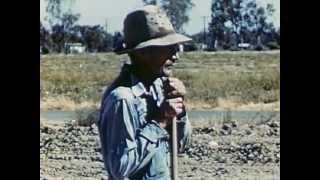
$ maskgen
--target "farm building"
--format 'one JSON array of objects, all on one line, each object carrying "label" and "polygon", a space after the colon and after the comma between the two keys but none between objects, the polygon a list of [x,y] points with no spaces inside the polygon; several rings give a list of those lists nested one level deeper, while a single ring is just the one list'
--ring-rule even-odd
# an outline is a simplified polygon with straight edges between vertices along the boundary
[{"label": "farm building", "polygon": [[85,46],[84,46],[80,43],[65,43],[65,53],[67,54],[71,54],[69,53],[73,54],[84,53],[86,49]]},{"label": "farm building", "polygon": [[252,44],[246,43],[239,43],[238,46],[238,48],[245,49],[249,49],[251,45]]}]

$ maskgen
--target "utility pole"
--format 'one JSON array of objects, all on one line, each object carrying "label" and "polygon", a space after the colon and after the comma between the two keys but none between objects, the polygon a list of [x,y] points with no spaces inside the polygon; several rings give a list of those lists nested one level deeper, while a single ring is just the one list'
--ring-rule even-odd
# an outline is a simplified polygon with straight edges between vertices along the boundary
[{"label": "utility pole", "polygon": [[205,46],[206,42],[206,20],[208,16],[203,16],[203,24],[204,28],[203,33],[204,34],[203,37],[203,43]]},{"label": "utility pole", "polygon": [[108,33],[108,19],[105,20],[105,25],[106,33]]}]

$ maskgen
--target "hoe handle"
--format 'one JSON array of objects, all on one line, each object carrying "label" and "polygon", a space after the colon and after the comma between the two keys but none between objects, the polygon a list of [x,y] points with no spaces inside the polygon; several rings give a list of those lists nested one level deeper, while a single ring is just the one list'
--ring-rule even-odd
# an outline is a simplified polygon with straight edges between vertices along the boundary
[{"label": "hoe handle", "polygon": [[177,142],[177,130],[176,117],[174,117],[172,121],[172,156],[171,160],[172,166],[172,180],[178,180],[178,154],[177,149],[178,151]]}]

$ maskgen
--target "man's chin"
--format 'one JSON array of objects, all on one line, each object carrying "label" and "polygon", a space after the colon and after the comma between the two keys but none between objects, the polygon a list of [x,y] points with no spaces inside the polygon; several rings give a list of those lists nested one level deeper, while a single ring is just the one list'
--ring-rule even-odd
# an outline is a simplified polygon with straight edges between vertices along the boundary
[{"label": "man's chin", "polygon": [[156,78],[163,77],[168,77],[172,75],[172,70],[168,69],[163,69],[158,73],[160,74],[155,74]]},{"label": "man's chin", "polygon": [[163,76],[164,76],[168,77],[172,75],[172,70],[166,70],[164,71],[163,72]]}]

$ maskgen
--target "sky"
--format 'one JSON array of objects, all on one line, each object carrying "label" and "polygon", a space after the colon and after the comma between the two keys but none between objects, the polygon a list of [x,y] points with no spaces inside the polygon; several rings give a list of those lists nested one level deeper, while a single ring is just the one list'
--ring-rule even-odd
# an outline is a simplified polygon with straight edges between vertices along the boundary
[{"label": "sky", "polygon": [[[129,12],[142,6],[142,0],[76,0],[72,8],[73,12],[81,14],[78,24],[85,25],[95,25],[99,24],[105,26],[107,21],[109,32],[122,31],[123,25],[123,21],[125,17]],[[183,27],[187,34],[192,34],[197,33],[203,30],[203,24],[204,20],[203,16],[207,16],[206,20],[207,24],[210,19],[210,13],[211,4],[212,0],[191,0],[195,5],[189,13],[190,21]],[[269,3],[273,4],[276,10],[274,17],[271,19],[278,28],[280,25],[280,0],[257,0],[260,5],[265,5]],[[46,14],[45,10],[46,6],[45,0],[40,0],[40,20],[43,21]]]}]

